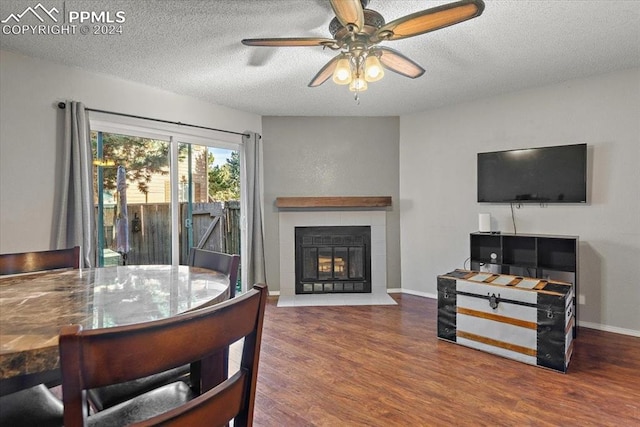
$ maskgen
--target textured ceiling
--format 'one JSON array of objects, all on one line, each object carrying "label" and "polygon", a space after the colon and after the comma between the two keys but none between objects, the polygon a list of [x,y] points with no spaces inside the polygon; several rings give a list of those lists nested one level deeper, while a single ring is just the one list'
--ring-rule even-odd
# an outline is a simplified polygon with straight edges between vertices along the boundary
[{"label": "textured ceiling", "polygon": [[[46,8],[56,7],[61,11],[108,11],[114,19],[116,11],[123,11],[126,19],[122,26],[122,35],[24,35],[1,34],[0,48],[149,85],[259,115],[362,116],[395,116],[503,93],[626,68],[640,67],[640,0],[589,0],[485,1],[486,8],[480,17],[441,30],[407,39],[382,43],[405,54],[426,69],[426,74],[414,80],[387,71],[383,80],[370,84],[357,103],[347,88],[328,81],[318,88],[306,87],[314,74],[337,53],[317,47],[247,47],[239,42],[244,38],[277,37],[331,37],[327,27],[333,14],[328,0],[133,0],[129,1],[45,0],[3,0],[0,4],[0,18],[4,20],[40,3]],[[418,0],[371,0],[368,7],[381,13],[388,22],[408,14],[449,2]],[[37,18],[26,14],[20,23],[38,24]]]}]

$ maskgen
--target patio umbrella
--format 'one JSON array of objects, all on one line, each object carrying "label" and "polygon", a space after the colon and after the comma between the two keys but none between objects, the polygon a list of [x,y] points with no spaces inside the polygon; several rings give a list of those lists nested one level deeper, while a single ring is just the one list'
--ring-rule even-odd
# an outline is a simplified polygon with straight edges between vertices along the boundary
[{"label": "patio umbrella", "polygon": [[123,265],[126,265],[127,255],[130,250],[129,239],[129,232],[126,189],[126,172],[124,166],[118,166],[117,173],[116,188],[118,193],[117,204],[116,231],[116,251],[122,255]]}]

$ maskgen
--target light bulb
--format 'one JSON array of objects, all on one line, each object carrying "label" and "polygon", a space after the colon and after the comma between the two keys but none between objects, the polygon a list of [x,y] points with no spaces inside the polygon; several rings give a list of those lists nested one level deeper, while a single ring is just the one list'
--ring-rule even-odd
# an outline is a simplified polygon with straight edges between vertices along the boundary
[{"label": "light bulb", "polygon": [[338,60],[336,67],[333,74],[333,82],[339,85],[344,85],[349,84],[352,80],[350,63],[348,57],[343,57]]},{"label": "light bulb", "polygon": [[358,92],[365,91],[367,88],[367,81],[360,76],[358,76],[350,83],[349,88],[349,90],[352,91]]},{"label": "light bulb", "polygon": [[374,82],[380,80],[384,75],[384,71],[377,56],[372,54],[367,56],[365,63],[365,77],[366,81],[370,82]]}]

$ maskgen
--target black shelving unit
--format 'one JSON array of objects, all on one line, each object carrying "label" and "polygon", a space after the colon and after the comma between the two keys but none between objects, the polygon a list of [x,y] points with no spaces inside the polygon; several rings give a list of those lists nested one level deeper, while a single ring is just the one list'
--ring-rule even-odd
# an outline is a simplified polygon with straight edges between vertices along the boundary
[{"label": "black shelving unit", "polygon": [[[574,304],[576,324],[578,317],[577,307],[578,291],[578,250],[579,238],[575,236],[545,235],[529,234],[497,234],[476,232],[470,234],[470,264],[472,270],[514,275],[571,282],[574,289]],[[574,337],[577,329],[574,325]]]}]

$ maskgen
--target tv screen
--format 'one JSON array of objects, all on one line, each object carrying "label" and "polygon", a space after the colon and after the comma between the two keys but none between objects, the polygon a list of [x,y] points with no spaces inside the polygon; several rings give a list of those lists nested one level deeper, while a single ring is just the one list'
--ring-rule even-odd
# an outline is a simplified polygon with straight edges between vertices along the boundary
[{"label": "tv screen", "polygon": [[479,153],[477,157],[477,202],[509,203],[511,202],[524,203],[586,203],[587,144],[571,145]]}]

